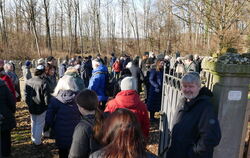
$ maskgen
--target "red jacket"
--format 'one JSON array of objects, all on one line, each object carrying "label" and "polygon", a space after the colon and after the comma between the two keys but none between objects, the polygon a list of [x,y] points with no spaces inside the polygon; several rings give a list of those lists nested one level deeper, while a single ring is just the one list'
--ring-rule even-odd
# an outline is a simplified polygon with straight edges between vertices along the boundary
[{"label": "red jacket", "polygon": [[1,79],[4,81],[5,81],[5,83],[9,89],[12,94],[13,94],[14,98],[16,98],[16,95],[14,86],[11,79],[8,75],[1,75],[0,78]]},{"label": "red jacket", "polygon": [[149,128],[150,124],[149,119],[148,112],[145,104],[141,101],[139,96],[135,90],[123,90],[116,95],[116,97],[108,102],[106,107],[105,112],[110,112],[110,113],[114,112],[117,108],[124,108],[128,109],[135,114],[141,126],[142,131],[146,139],[147,137],[148,139],[149,132]]},{"label": "red jacket", "polygon": [[116,72],[120,72],[121,70],[121,63],[118,61],[116,61],[113,65],[112,67],[115,73]]}]

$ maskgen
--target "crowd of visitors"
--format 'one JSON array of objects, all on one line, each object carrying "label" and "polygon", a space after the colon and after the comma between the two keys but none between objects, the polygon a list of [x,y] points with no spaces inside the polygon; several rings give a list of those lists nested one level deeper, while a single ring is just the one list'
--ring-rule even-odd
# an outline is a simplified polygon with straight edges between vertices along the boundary
[{"label": "crowd of visitors", "polygon": [[[146,144],[149,137],[150,122],[157,122],[156,112],[160,111],[161,106],[164,72],[182,79],[182,90],[184,98],[180,102],[180,107],[175,115],[175,124],[170,130],[172,135],[172,139],[167,151],[168,158],[212,158],[213,148],[220,142],[220,128],[217,119],[213,113],[211,104],[209,100],[212,93],[207,89],[201,88],[199,74],[201,70],[201,57],[190,55],[181,58],[179,51],[173,57],[161,54],[156,55],[152,52],[145,52],[142,58],[138,56],[132,57],[126,54],[119,57],[112,53],[109,63],[107,57],[102,58],[99,53],[95,58],[91,56],[83,57],[80,56],[69,59],[65,58],[61,63],[57,63],[55,58],[52,55],[45,59],[42,58],[34,62],[27,60],[22,66],[23,77],[25,84],[23,99],[27,105],[30,114],[31,126],[31,140],[35,147],[42,146],[42,137],[48,137],[55,140],[58,152],[60,158],[85,158],[89,157],[94,158],[151,158],[156,157],[145,150]],[[0,100],[1,107],[0,114],[3,118],[3,123],[1,126],[1,141],[2,155],[8,157],[11,153],[11,141],[10,134],[12,129],[16,126],[15,119],[15,104],[21,100],[21,96],[19,79],[15,72],[15,66],[13,62],[0,60],[0,87],[1,91]],[[34,68],[34,73],[30,70]]]}]

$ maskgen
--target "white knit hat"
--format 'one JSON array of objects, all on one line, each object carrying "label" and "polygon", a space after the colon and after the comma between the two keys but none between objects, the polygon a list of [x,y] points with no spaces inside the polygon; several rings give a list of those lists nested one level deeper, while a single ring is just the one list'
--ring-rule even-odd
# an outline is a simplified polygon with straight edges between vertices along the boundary
[{"label": "white knit hat", "polygon": [[134,78],[132,77],[125,77],[121,82],[121,90],[136,90],[137,89],[136,86],[136,82]]}]

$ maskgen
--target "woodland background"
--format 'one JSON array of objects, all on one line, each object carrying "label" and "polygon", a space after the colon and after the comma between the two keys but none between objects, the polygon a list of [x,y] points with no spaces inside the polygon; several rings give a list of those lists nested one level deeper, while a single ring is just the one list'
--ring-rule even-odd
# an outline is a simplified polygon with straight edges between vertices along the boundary
[{"label": "woodland background", "polygon": [[111,52],[133,54],[141,55],[145,51],[154,51],[152,52],[171,54],[178,50],[184,55],[188,53],[204,55],[209,55],[214,52],[220,53],[231,47],[237,48],[241,52],[246,52],[250,50],[250,13],[250,0],[83,0],[0,0],[0,58],[7,59],[26,59],[42,57],[50,55],[61,57],[67,55],[72,56],[76,54],[80,55],[101,53],[103,55],[109,55]]}]

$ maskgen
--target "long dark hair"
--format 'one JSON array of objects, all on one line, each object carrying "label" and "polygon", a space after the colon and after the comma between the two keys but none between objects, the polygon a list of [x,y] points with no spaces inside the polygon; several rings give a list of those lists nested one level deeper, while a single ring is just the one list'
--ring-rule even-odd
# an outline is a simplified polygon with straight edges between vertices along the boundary
[{"label": "long dark hair", "polygon": [[145,147],[143,139],[143,135],[141,131],[140,126],[137,120],[135,115],[130,111],[126,109],[118,109],[110,115],[104,122],[102,131],[103,130],[104,132],[102,136],[101,143],[107,147],[103,147],[104,153],[103,157],[106,158],[145,158],[146,156],[145,151]]},{"label": "long dark hair", "polygon": [[93,133],[94,138],[98,140],[99,139],[102,123],[104,119],[102,111],[98,109],[99,104],[98,99],[98,98],[95,92],[91,90],[86,89],[82,91],[76,96],[75,101],[77,105],[85,109],[86,110],[91,111],[95,111],[95,125],[93,127]]}]

